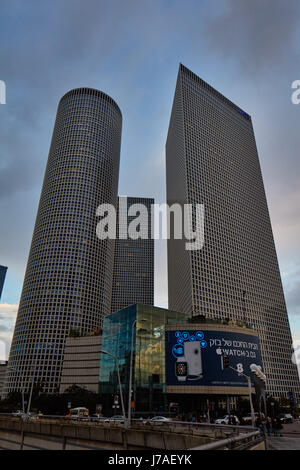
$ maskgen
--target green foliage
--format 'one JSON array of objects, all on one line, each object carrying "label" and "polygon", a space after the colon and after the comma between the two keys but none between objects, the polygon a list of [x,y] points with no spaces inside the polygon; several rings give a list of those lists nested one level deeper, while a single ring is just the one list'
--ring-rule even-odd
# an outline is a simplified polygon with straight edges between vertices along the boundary
[{"label": "green foliage", "polygon": [[[74,384],[70,387],[62,394],[47,394],[41,393],[42,384],[39,383],[34,386],[31,406],[31,410],[41,411],[45,415],[66,415],[68,412],[68,403],[71,402],[72,408],[80,406],[83,406],[88,408],[91,414],[95,413],[96,407],[97,404],[102,403],[100,395],[87,390]],[[11,392],[5,400],[0,401],[0,412],[5,412],[9,413],[17,409],[22,409],[22,394],[19,392]],[[25,393],[25,400],[28,401],[29,393]]]}]

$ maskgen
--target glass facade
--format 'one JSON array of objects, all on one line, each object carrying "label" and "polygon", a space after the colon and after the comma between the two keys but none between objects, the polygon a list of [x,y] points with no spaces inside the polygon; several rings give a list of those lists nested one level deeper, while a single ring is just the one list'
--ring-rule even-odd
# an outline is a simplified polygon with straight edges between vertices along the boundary
[{"label": "glass facade", "polygon": [[[120,377],[124,396],[126,412],[128,401],[128,390],[130,367],[130,360],[132,329],[133,324],[136,319],[136,325],[133,330],[134,337],[133,348],[133,374],[132,399],[135,411],[140,413],[145,412],[158,412],[167,410],[165,390],[165,324],[184,322],[186,318],[185,314],[142,304],[134,304],[104,318],[102,342],[102,350],[109,352],[116,356],[119,362]],[[105,412],[111,412],[114,398],[119,392],[116,364],[112,356],[101,354],[99,394],[102,394],[104,408]]]}]

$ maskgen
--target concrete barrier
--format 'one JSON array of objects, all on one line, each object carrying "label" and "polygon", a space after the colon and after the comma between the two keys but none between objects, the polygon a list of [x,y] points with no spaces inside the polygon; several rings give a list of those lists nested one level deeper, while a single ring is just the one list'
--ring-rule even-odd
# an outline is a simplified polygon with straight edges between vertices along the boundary
[{"label": "concrete barrier", "polygon": [[53,420],[41,419],[22,422],[20,418],[0,416],[0,433],[10,432],[14,436],[15,442],[21,445],[22,439],[21,432],[23,427],[23,438],[25,449],[28,442],[38,442],[37,448],[47,448],[47,438],[49,448],[66,449],[73,445],[85,448],[90,448],[141,450],[151,449],[164,450],[184,450],[211,443],[228,436],[221,432],[209,427],[195,428],[180,426],[174,427],[133,425],[131,429],[125,430],[123,426],[103,423],[84,423],[61,420]]}]

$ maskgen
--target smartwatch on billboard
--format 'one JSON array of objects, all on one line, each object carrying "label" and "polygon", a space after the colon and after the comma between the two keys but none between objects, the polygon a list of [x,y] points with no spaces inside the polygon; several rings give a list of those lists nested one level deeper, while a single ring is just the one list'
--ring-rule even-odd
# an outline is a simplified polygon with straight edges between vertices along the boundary
[{"label": "smartwatch on billboard", "polygon": [[186,381],[188,374],[188,365],[184,356],[180,356],[182,357],[178,357],[176,362],[175,365],[175,374],[179,382],[180,381]]}]

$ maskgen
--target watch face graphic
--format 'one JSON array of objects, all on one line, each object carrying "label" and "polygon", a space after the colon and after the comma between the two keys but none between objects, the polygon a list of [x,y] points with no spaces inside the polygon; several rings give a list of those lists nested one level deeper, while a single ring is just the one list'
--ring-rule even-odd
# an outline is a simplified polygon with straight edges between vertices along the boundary
[{"label": "watch face graphic", "polygon": [[183,361],[181,362],[177,362],[176,365],[176,373],[177,377],[186,377],[187,375],[187,362],[183,362]]}]

